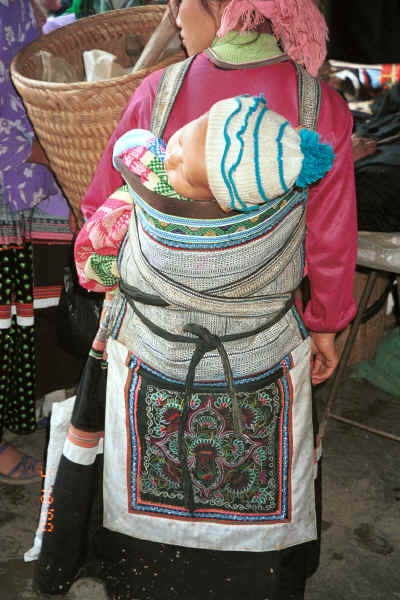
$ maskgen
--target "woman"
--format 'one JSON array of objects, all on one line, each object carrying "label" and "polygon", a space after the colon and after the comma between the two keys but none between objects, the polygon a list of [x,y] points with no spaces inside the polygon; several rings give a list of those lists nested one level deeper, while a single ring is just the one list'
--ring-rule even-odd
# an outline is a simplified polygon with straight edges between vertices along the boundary
[{"label": "woman", "polygon": [[[34,134],[23,104],[12,83],[9,70],[12,59],[22,48],[40,35],[41,14],[35,2],[17,0],[10,5],[6,2],[0,4],[0,25],[2,42],[0,60],[0,345],[1,367],[0,392],[0,482],[12,485],[27,484],[41,481],[41,461],[25,455],[3,438],[4,429],[19,434],[32,433],[36,428],[35,399],[66,384],[64,374],[58,373],[56,365],[49,369],[54,353],[54,347],[49,352],[48,331],[42,335],[58,301],[64,265],[72,237],[68,224],[69,207],[48,167],[48,162]],[[51,265],[49,259],[50,243],[52,256]]]},{"label": "woman", "polygon": [[[40,591],[65,592],[85,559],[86,533],[96,521],[90,507],[96,486],[105,406],[104,521],[89,549],[92,571],[104,581],[110,597],[131,599],[205,598],[303,599],[306,579],[314,572],[318,561],[317,520],[315,506],[310,380],[316,385],[330,376],[338,362],[333,338],[354,316],[352,290],[356,244],[356,219],[351,140],[352,119],[342,99],[326,85],[320,86],[290,59],[295,59],[315,75],[323,59],[326,30],[322,18],[310,0],[231,0],[183,0],[174,13],[183,43],[192,62],[149,76],[136,91],[107,147],[81,207],[89,225],[97,209],[124,181],[112,162],[113,144],[129,129],[143,127],[167,141],[181,126],[205,113],[218,100],[243,94],[264,95],[269,107],[296,125],[316,126],[322,138],[333,146],[336,157],[332,170],[314,186],[303,196],[296,191],[282,201],[280,216],[266,214],[265,208],[248,218],[234,213],[217,215],[204,203],[204,217],[196,221],[187,202],[173,213],[161,197],[144,199],[144,190],[130,186],[136,205],[120,255],[121,283],[104,320],[108,366],[107,399],[102,392],[105,374],[95,356],[102,355],[101,338],[97,339],[80,386],[55,485],[51,532],[45,534],[36,581]],[[304,325],[293,303],[293,291],[305,273],[309,276],[311,298],[304,311]],[[303,238],[304,217],[307,224],[304,265]]]}]

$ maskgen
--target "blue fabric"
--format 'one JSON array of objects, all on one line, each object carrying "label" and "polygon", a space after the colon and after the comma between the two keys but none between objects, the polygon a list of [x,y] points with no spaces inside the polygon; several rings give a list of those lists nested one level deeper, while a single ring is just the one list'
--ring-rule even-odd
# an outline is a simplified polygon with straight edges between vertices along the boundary
[{"label": "blue fabric", "polygon": [[120,137],[114,145],[113,152],[113,164],[114,168],[118,169],[115,163],[115,159],[121,154],[137,146],[145,146],[164,162],[166,145],[162,140],[155,137],[150,131],[142,129],[134,129],[130,130]]}]

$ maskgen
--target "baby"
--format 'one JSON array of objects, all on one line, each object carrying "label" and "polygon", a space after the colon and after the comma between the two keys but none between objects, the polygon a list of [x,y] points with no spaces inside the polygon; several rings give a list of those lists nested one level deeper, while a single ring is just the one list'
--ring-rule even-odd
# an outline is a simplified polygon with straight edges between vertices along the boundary
[{"label": "baby", "polygon": [[192,201],[217,203],[223,217],[225,213],[257,211],[265,204],[274,202],[295,187],[304,188],[321,178],[330,168],[334,159],[333,149],[328,144],[320,143],[318,133],[307,129],[296,130],[283,116],[269,109],[264,98],[245,95],[216,102],[207,113],[192,121],[173,134],[167,145],[148,131],[139,129],[130,130],[115,143],[113,154],[114,166],[119,169],[129,188],[121,188],[108,199],[85,225],[79,234],[75,246],[75,258],[80,282],[86,288],[95,291],[109,291],[118,286],[119,276],[116,261],[119,247],[127,231],[133,199],[129,187],[146,202],[146,195],[140,196],[140,189],[146,188],[163,199],[166,207],[165,197],[179,202]]}]

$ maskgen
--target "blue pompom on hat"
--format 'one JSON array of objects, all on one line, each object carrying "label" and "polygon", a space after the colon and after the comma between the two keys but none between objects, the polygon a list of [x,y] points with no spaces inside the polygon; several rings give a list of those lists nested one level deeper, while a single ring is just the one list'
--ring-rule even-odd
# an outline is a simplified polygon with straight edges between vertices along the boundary
[{"label": "blue pompom on hat", "polygon": [[208,182],[215,199],[224,210],[251,211],[291,190],[295,186],[303,188],[317,181],[329,171],[335,158],[333,149],[329,144],[321,143],[317,132],[305,129],[296,130],[283,116],[269,109],[263,96],[242,95],[217,102],[209,111],[206,145],[206,161]]}]

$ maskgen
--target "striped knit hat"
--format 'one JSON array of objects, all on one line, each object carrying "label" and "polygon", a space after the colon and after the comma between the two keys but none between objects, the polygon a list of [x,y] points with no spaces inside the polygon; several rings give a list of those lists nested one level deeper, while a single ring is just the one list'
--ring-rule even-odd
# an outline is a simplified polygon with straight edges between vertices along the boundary
[{"label": "striped knit hat", "polygon": [[213,105],[209,112],[206,146],[206,160],[208,183],[215,198],[223,210],[251,211],[283,194],[295,186],[303,188],[321,178],[330,168],[334,159],[333,149],[329,144],[320,144],[318,132],[306,129],[296,130],[283,116],[267,108],[266,101],[262,96],[257,97],[245,95],[220,101]]}]

